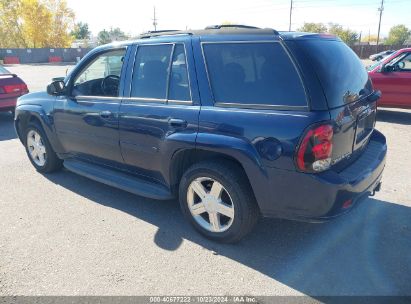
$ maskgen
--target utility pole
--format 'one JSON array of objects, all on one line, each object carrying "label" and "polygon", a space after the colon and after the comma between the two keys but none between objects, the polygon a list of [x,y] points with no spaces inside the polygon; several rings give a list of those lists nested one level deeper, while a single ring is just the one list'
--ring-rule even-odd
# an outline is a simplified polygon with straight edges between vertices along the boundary
[{"label": "utility pole", "polygon": [[380,11],[379,20],[378,30],[377,39],[377,51],[378,53],[378,48],[380,36],[380,31],[382,15],[384,8],[384,0],[381,0],[381,5],[378,9],[379,13]]},{"label": "utility pole", "polygon": [[154,5],[154,14],[153,21],[154,31],[157,31],[157,23],[156,12],[156,8]]},{"label": "utility pole", "polygon": [[289,22],[289,31],[291,31],[292,16],[293,4],[293,0],[290,0],[290,7]]}]

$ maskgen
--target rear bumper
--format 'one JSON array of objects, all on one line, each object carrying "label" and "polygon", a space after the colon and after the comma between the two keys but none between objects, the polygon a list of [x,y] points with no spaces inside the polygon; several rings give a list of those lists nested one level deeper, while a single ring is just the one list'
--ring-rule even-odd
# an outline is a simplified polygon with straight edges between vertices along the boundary
[{"label": "rear bumper", "polygon": [[17,97],[8,98],[4,98],[0,97],[0,111],[7,111],[15,108],[16,107]]},{"label": "rear bumper", "polygon": [[374,129],[370,139],[369,143],[359,158],[341,172],[337,172],[330,170],[320,174],[307,174],[287,171],[283,171],[276,169],[268,169],[268,177],[270,184],[267,188],[272,190],[268,192],[269,197],[274,198],[265,200],[260,206],[261,211],[264,216],[286,218],[306,221],[319,222],[325,221],[331,219],[348,212],[362,200],[374,192],[379,189],[385,164],[387,149],[386,140],[383,134]]}]

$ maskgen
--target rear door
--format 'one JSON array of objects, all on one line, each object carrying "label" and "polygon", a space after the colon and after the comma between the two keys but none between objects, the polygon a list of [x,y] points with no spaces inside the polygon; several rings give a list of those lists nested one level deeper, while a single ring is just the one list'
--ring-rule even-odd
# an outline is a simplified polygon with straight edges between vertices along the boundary
[{"label": "rear door", "polygon": [[200,107],[196,83],[196,79],[190,39],[186,37],[178,37],[176,41],[170,42],[164,41],[155,43],[143,41],[135,46],[135,58],[134,65],[129,73],[129,81],[127,97],[123,99],[120,111],[120,143],[122,155],[125,162],[134,172],[156,180],[160,182],[166,182],[170,161],[176,151],[185,148],[194,148],[198,125],[198,118]]}]

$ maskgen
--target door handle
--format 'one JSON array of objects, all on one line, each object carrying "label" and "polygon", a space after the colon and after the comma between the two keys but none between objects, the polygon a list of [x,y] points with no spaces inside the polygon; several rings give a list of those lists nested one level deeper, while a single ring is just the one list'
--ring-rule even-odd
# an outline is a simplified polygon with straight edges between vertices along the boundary
[{"label": "door handle", "polygon": [[101,117],[107,119],[111,117],[112,116],[112,112],[108,111],[101,111],[99,114]]},{"label": "door handle", "polygon": [[186,128],[187,126],[187,121],[186,121],[182,119],[180,119],[170,118],[168,122],[169,126],[173,127],[174,128]]}]

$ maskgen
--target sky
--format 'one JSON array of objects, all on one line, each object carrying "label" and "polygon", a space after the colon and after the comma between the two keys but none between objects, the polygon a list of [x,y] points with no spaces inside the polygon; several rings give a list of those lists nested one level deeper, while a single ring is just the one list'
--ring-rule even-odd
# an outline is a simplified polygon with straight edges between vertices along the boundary
[{"label": "sky", "polygon": [[[157,23],[157,30],[168,29],[200,29],[210,25],[226,22],[273,28],[279,30],[288,30],[289,20],[290,0],[189,0],[67,0],[68,4],[74,11],[76,15],[76,21],[87,22],[94,36],[101,30],[113,27],[118,27],[131,36],[153,29],[153,8],[156,7]],[[380,0],[293,0],[292,30],[295,30],[305,22],[337,23],[358,32],[362,32],[362,36],[377,34],[378,27]],[[411,0],[384,0],[384,9],[382,18],[381,31],[382,36],[388,35],[389,29],[396,24],[403,24],[411,29]]]}]

